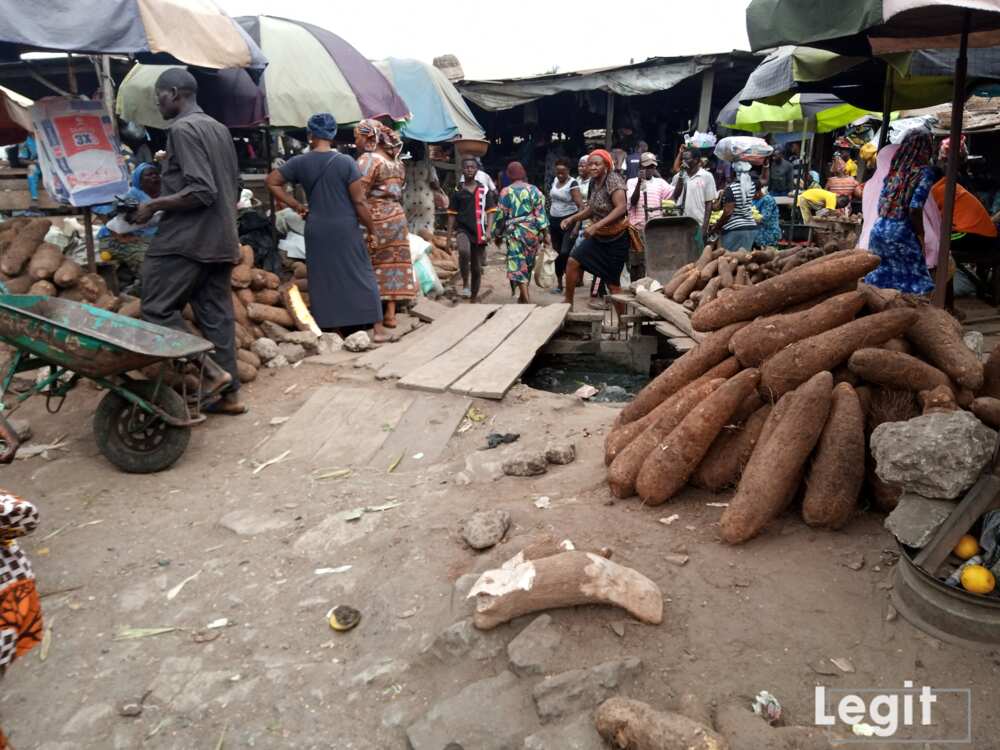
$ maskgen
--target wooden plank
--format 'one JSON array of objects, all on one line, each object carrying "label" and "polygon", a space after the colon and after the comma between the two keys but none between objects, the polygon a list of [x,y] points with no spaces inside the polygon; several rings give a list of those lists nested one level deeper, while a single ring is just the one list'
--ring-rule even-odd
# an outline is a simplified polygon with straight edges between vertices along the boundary
[{"label": "wooden plank", "polygon": [[457,307],[448,315],[429,327],[430,337],[421,337],[419,341],[388,361],[385,365],[378,370],[376,377],[382,379],[403,377],[450,349],[479,327],[491,315],[498,309],[499,305],[469,304]]},{"label": "wooden plank", "polygon": [[637,299],[645,306],[649,308],[660,316],[680,329],[689,337],[697,341],[701,341],[705,334],[695,331],[691,324],[690,315],[683,306],[669,299],[661,293],[655,293],[640,289],[637,293]]},{"label": "wooden plank", "polygon": [[449,350],[408,374],[399,381],[400,387],[436,392],[444,391],[486,357],[521,325],[536,307],[532,305],[505,305],[482,325]]},{"label": "wooden plank", "polygon": [[979,517],[993,508],[1000,507],[1000,477],[990,473],[983,474],[933,536],[932,540],[915,556],[914,563],[932,575],[936,574],[937,569],[945,560],[957,544],[961,537],[966,534]]},{"label": "wooden plank", "polygon": [[3,189],[0,193],[0,210],[6,211],[17,210],[27,210],[31,208],[38,208],[51,210],[64,209],[68,212],[74,212],[73,208],[69,206],[64,206],[52,200],[44,190],[40,190],[38,205],[32,206],[30,192],[26,189],[21,190]]},{"label": "wooden plank", "polygon": [[410,313],[425,323],[432,323],[441,318],[454,309],[438,302],[427,298],[423,298],[410,311]]},{"label": "wooden plank", "polygon": [[[471,403],[470,399],[449,394],[419,394],[369,462],[372,467],[385,471],[401,456],[402,457],[394,472],[414,471],[425,468],[435,462],[444,452],[450,439],[466,414]],[[414,455],[423,454],[421,458],[415,460]]]},{"label": "wooden plank", "polygon": [[517,330],[516,334],[508,338],[474,368],[450,387],[451,391],[484,398],[501,399],[529,365],[537,352],[561,327],[570,307],[566,304],[555,304],[534,309],[530,316]]},{"label": "wooden plank", "polygon": [[[403,340],[380,345],[366,353],[354,363],[355,367],[368,367],[377,371],[411,347],[417,345],[422,339],[434,337],[435,327],[422,323],[420,327],[412,334],[407,336]],[[460,308],[448,308],[448,314],[456,314]],[[447,315],[440,319],[442,323],[447,319]]]},{"label": "wooden plank", "polygon": [[686,352],[694,348],[698,344],[691,339],[686,337],[684,338],[677,338],[669,339],[668,343],[681,353]]},{"label": "wooden plank", "polygon": [[684,332],[672,324],[666,321],[659,321],[654,325],[654,329],[659,333],[669,338],[689,338]]}]

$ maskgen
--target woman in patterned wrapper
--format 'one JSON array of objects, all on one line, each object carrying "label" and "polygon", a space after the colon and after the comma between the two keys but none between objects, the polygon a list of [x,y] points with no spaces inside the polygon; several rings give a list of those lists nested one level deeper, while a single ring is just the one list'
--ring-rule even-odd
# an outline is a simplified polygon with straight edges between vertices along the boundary
[{"label": "woman in patterned wrapper", "polygon": [[[16,539],[34,531],[38,522],[38,512],[33,504],[0,489],[0,680],[2,680],[7,667],[14,659],[22,656],[40,642],[42,634],[42,617],[40,603],[31,566],[27,558],[16,543]],[[4,734],[0,728],[0,750],[4,750],[8,747]]]},{"label": "woman in patterned wrapper", "polygon": [[405,167],[399,159],[402,142],[398,134],[375,119],[364,119],[354,129],[355,142],[360,154],[357,160],[365,188],[365,194],[375,229],[374,238],[369,238],[369,248],[384,308],[384,320],[376,326],[376,333],[384,334],[383,328],[396,328],[396,309],[398,301],[415,299],[416,293],[408,236],[408,223],[402,204],[402,194],[405,181]]}]

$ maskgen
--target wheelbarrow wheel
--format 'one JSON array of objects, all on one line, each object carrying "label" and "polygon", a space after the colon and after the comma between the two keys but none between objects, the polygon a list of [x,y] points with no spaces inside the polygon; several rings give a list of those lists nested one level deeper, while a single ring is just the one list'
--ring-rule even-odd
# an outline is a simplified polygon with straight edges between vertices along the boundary
[{"label": "wheelbarrow wheel", "polygon": [[[190,439],[190,428],[171,426],[161,419],[142,410],[114,391],[109,391],[101,401],[94,416],[93,428],[98,447],[108,460],[127,473],[152,473],[164,470],[176,462],[185,451]],[[187,411],[183,398],[170,387],[161,384],[154,400],[155,382],[136,382],[129,389],[137,396],[159,407],[172,416],[186,419]]]}]

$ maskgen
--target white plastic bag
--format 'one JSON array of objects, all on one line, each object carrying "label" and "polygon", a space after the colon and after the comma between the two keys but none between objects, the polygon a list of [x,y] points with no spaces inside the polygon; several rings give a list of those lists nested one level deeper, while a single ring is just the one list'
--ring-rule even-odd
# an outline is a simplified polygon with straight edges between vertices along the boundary
[{"label": "white plastic bag", "polygon": [[438,296],[443,293],[444,289],[431,260],[429,254],[430,244],[422,238],[413,234],[409,234],[410,253],[415,283],[425,296]]},{"label": "white plastic bag", "polygon": [[762,164],[764,159],[771,155],[774,149],[761,138],[749,136],[730,136],[719,141],[714,152],[716,157],[730,163],[737,161],[746,161],[758,165]]},{"label": "white plastic bag", "polygon": [[536,285],[541,288],[546,289],[552,288],[556,282],[555,264],[558,254],[547,243],[540,248],[540,257],[536,259],[533,276]]}]

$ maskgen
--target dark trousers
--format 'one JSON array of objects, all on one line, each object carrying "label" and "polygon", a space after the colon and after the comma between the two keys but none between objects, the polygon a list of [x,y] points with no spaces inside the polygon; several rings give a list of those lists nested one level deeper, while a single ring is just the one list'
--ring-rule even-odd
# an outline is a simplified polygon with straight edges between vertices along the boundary
[{"label": "dark trousers", "polygon": [[464,232],[458,231],[456,240],[459,257],[459,263],[463,286],[469,286],[472,298],[478,297],[481,285],[482,272],[486,256],[486,244],[476,244],[472,242],[472,238]]},{"label": "dark trousers", "polygon": [[235,343],[235,323],[232,303],[231,274],[233,267],[232,263],[202,263],[178,255],[146,256],[141,271],[143,292],[141,315],[144,320],[187,333],[191,332],[182,315],[182,311],[187,304],[191,304],[195,319],[204,336],[215,348],[212,358],[233,377],[229,390],[233,391],[239,388]]},{"label": "dark trousers", "polygon": [[549,214],[549,230],[552,247],[557,254],[555,265],[555,271],[558,287],[562,288],[565,270],[575,237],[575,231],[565,232],[561,226],[561,222],[567,217],[556,217]]}]

